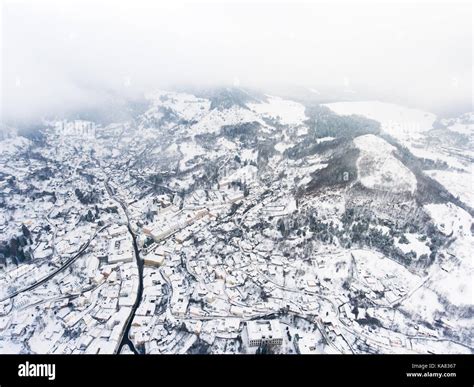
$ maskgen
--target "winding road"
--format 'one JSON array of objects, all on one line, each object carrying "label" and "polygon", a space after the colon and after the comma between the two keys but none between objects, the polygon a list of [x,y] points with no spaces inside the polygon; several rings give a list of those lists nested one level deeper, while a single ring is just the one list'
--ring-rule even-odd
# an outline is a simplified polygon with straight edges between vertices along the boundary
[{"label": "winding road", "polygon": [[124,345],[128,345],[134,354],[139,354],[139,353],[132,341],[129,334],[136,311],[141,303],[143,292],[143,272],[144,262],[140,257],[135,234],[131,226],[130,218],[127,207],[123,201],[116,197],[109,184],[109,179],[105,179],[105,186],[110,197],[119,204],[124,211],[127,219],[127,229],[131,236],[138,270],[138,276],[139,282],[137,292],[137,296],[125,324],[122,334],[120,342],[115,353],[120,353]]},{"label": "winding road", "polygon": [[100,232],[110,226],[106,225],[99,230],[96,230],[93,236],[84,244],[81,247],[75,255],[67,260],[65,264],[58,268],[53,271],[45,277],[41,279],[35,283],[24,288],[16,291],[9,295],[1,299],[0,298],[0,303],[13,298],[20,294],[34,289],[43,284],[51,279],[57,274],[63,271],[73,263],[86,251],[90,244]]}]

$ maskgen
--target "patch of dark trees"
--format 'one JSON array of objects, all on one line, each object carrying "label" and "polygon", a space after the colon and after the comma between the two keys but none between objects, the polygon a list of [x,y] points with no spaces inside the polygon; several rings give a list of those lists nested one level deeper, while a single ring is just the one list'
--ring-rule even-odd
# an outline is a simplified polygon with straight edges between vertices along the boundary
[{"label": "patch of dark trees", "polygon": [[31,232],[26,225],[22,225],[21,232],[19,235],[13,237],[9,240],[0,242],[0,264],[5,265],[7,261],[7,257],[11,259],[13,263],[17,265],[21,263],[30,261],[32,257],[30,251],[27,247],[32,243],[32,237]]},{"label": "patch of dark trees", "polygon": [[78,199],[81,203],[85,205],[94,204],[98,202],[100,198],[100,192],[95,189],[93,189],[88,192],[84,192],[80,190],[82,189],[76,188],[75,190],[75,194]]}]

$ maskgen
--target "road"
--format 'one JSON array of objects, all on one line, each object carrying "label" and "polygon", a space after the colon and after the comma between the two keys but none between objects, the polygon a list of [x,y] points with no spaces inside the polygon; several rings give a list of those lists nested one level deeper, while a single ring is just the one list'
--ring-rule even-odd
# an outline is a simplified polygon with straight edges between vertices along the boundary
[{"label": "road", "polygon": [[78,252],[72,257],[68,259],[64,265],[60,267],[53,271],[45,277],[35,283],[24,288],[16,291],[13,293],[1,299],[0,298],[0,303],[9,299],[11,299],[24,292],[32,290],[45,283],[59,273],[63,271],[78,259],[87,249],[92,241],[97,235],[99,233],[109,226],[107,225],[98,230],[96,230],[94,234],[86,243],[82,245]]},{"label": "road", "polygon": [[139,282],[137,292],[137,296],[124,326],[120,343],[117,348],[116,352],[120,353],[124,345],[128,345],[134,354],[139,354],[130,338],[129,334],[136,311],[141,302],[143,293],[143,270],[144,262],[140,257],[135,234],[131,226],[130,217],[128,211],[128,209],[123,201],[115,196],[115,195],[109,184],[109,179],[106,179],[105,184],[106,189],[110,197],[119,204],[124,211],[127,219],[127,229],[131,236],[134,250],[134,253],[137,265]]}]

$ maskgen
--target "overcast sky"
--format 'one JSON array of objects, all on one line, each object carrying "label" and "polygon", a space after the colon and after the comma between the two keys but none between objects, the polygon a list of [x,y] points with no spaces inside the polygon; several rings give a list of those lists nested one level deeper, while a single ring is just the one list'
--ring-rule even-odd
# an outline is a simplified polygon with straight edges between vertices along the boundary
[{"label": "overcast sky", "polygon": [[159,87],[190,83],[195,85],[232,84],[263,88],[274,85],[294,85],[317,89],[326,86],[366,90],[423,107],[449,105],[470,106],[472,95],[472,7],[470,2],[454,3],[389,3],[301,2],[264,1],[258,4],[249,1],[229,2],[123,1],[13,1],[3,0],[2,5],[2,57],[2,114],[5,119],[35,117],[66,108],[74,109],[102,103],[104,96],[111,91],[122,93],[139,92]]}]

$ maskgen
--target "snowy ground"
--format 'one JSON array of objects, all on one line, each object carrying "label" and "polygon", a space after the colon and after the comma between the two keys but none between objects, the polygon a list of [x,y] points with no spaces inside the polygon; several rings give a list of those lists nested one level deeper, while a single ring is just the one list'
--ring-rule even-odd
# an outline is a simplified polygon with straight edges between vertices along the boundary
[{"label": "snowy ground", "polygon": [[407,239],[410,242],[406,244],[397,242],[395,243],[397,247],[401,249],[404,253],[408,253],[413,250],[418,256],[425,254],[430,255],[430,250],[426,243],[420,240],[421,234],[410,234],[406,233],[408,234],[404,234]]},{"label": "snowy ground", "polygon": [[426,174],[437,181],[441,184],[452,194],[471,207],[474,207],[474,191],[473,187],[474,177],[472,173],[472,167],[471,169],[471,173],[467,173],[447,171],[441,171],[435,170],[429,171],[425,171]]},{"label": "snowy ground", "polygon": [[454,236],[466,237],[470,236],[470,232],[472,221],[472,217],[464,210],[451,203],[446,204],[433,204],[425,205],[424,207],[440,231],[449,236],[452,232]]},{"label": "snowy ground", "polygon": [[250,110],[239,107],[234,107],[224,110],[220,110],[216,109],[212,110],[199,121],[190,128],[190,132],[195,135],[205,133],[218,133],[223,125],[233,125],[253,122],[257,122],[264,126],[265,126],[264,121],[258,118],[258,116]]},{"label": "snowy ground", "polygon": [[364,116],[380,122],[383,130],[388,133],[399,139],[407,140],[411,138],[417,138],[423,132],[431,129],[436,117],[434,114],[393,104],[376,101],[359,101],[357,102],[338,102],[325,105],[337,114],[344,115],[350,115],[354,114]]},{"label": "snowy ground", "polygon": [[277,97],[268,96],[268,102],[256,104],[249,104],[250,109],[251,109],[263,117],[274,118],[278,119],[282,124],[289,125],[294,125],[301,124],[307,119],[304,106],[296,102],[282,99]]},{"label": "snowy ground", "polygon": [[417,183],[416,178],[410,170],[394,157],[393,152],[395,148],[379,137],[374,135],[368,135],[360,136],[354,139],[355,144],[361,153],[357,163],[358,174],[361,182],[366,188],[384,190],[394,192],[403,192],[407,191],[412,193],[415,191]]},{"label": "snowy ground", "polygon": [[23,137],[19,136],[17,137],[9,138],[4,140],[0,142],[0,152],[1,152],[3,156],[10,155],[17,153],[18,151],[25,150],[31,145],[31,141]]},{"label": "snowy ground", "polygon": [[146,96],[152,101],[153,107],[149,113],[153,113],[157,108],[161,107],[170,109],[174,112],[181,118],[186,120],[190,120],[202,117],[209,111],[211,104],[209,100],[198,98],[190,94],[165,91],[157,91]]},{"label": "snowy ground", "polygon": [[456,257],[443,266],[447,271],[440,271],[440,275],[429,286],[438,293],[446,298],[451,304],[456,305],[472,306],[474,302],[474,257],[471,252],[474,251],[474,241],[472,237],[467,240],[456,240],[451,247],[451,253]]}]

